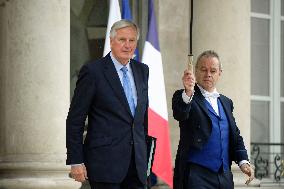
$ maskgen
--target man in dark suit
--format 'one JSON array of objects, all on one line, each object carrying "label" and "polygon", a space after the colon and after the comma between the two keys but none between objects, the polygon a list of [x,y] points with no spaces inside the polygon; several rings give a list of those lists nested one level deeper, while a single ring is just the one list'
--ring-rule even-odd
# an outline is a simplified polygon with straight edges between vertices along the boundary
[{"label": "man in dark suit", "polygon": [[185,70],[182,80],[183,80],[184,89],[176,91],[173,96],[172,104],[173,114],[174,118],[179,121],[180,131],[180,139],[176,159],[174,175],[174,189],[230,189],[234,188],[233,177],[231,170],[232,161],[235,161],[239,166],[242,172],[249,176],[248,184],[253,178],[253,172],[250,166],[246,149],[233,115],[233,104],[232,100],[223,95],[219,94],[216,89],[216,83],[221,75],[222,69],[218,54],[213,51],[205,51],[198,57],[195,69],[195,77],[191,70]]},{"label": "man in dark suit", "polygon": [[[139,37],[139,28],[133,23],[126,20],[121,20],[113,24],[110,33],[110,40],[111,52],[102,59],[84,65],[81,69],[72,100],[66,122],[66,128],[67,164],[71,166],[71,176],[77,181],[82,182],[88,179],[92,188],[99,189],[143,189],[146,183],[147,157],[146,141],[148,122],[147,124],[148,94],[148,76],[149,70],[146,65],[131,59],[137,46],[137,41]],[[86,137],[83,144],[83,134],[85,122],[88,115],[88,125]]]}]

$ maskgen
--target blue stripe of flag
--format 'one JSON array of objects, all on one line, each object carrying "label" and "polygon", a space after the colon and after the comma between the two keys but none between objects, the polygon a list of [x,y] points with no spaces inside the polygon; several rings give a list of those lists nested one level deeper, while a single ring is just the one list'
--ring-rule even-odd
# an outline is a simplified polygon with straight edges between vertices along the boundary
[{"label": "blue stripe of flag", "polygon": [[132,20],[132,16],[129,4],[129,0],[122,0],[122,19]]},{"label": "blue stripe of flag", "polygon": [[160,51],[158,36],[157,29],[156,18],[154,9],[153,0],[149,0],[149,7],[148,12],[149,10],[148,17],[148,31],[146,41],[150,42],[154,47],[155,48],[159,51]]}]

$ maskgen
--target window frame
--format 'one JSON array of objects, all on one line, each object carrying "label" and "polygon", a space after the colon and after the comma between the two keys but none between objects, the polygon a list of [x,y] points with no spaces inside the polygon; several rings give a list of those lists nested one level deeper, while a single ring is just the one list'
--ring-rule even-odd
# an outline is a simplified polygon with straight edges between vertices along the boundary
[{"label": "window frame", "polygon": [[[269,143],[277,143],[281,142],[281,103],[284,102],[284,97],[281,97],[281,78],[281,61],[281,40],[278,39],[281,37],[281,23],[284,19],[284,16],[281,16],[281,0],[270,0],[270,13],[268,14],[252,12],[251,9],[251,18],[268,19],[270,23],[269,26],[269,70],[269,96],[253,95],[251,93],[251,101],[256,101],[269,102],[269,128],[270,132],[269,137]],[[281,149],[270,149],[277,151]],[[253,75],[250,76],[253,77]]]}]

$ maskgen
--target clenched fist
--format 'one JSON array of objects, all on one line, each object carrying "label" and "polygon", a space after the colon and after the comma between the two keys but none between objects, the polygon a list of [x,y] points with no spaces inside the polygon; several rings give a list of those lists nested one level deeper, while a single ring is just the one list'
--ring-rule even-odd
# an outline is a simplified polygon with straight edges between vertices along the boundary
[{"label": "clenched fist", "polygon": [[186,95],[188,96],[192,96],[194,91],[195,82],[195,78],[194,74],[191,70],[187,69],[184,72],[184,74],[182,78],[183,83],[185,90]]}]

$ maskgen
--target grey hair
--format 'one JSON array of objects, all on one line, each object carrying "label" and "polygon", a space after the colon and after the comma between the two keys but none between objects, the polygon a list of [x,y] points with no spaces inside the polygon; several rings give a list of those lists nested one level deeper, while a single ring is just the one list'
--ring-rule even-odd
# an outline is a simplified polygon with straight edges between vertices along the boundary
[{"label": "grey hair", "polygon": [[207,50],[203,52],[198,56],[197,61],[195,67],[196,69],[200,61],[203,57],[208,58],[214,58],[214,57],[218,59],[219,65],[219,69],[222,70],[222,64],[221,64],[219,56],[215,51],[211,50]]},{"label": "grey hair", "polygon": [[114,23],[111,28],[110,33],[110,37],[113,38],[116,36],[116,31],[119,29],[127,27],[131,27],[135,29],[137,33],[137,35],[136,39],[139,40],[140,34],[140,32],[138,26],[133,22],[129,20],[121,19],[123,20],[120,20]]}]

